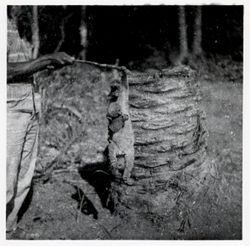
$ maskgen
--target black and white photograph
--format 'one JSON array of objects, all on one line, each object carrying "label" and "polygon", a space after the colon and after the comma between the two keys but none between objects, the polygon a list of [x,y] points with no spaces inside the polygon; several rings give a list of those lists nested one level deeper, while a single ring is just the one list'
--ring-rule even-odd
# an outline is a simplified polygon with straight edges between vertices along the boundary
[{"label": "black and white photograph", "polygon": [[215,3],[194,4],[191,0],[185,4],[152,3],[136,4],[91,4],[82,0],[83,5],[60,4],[50,5],[45,4],[35,5],[22,1],[21,5],[5,4],[5,32],[6,44],[4,48],[6,56],[6,97],[4,109],[6,113],[6,144],[3,148],[7,155],[1,166],[6,178],[3,205],[5,209],[4,233],[6,241],[19,240],[242,240],[243,222],[242,204],[243,100],[244,21],[245,5],[239,2],[229,4]]}]

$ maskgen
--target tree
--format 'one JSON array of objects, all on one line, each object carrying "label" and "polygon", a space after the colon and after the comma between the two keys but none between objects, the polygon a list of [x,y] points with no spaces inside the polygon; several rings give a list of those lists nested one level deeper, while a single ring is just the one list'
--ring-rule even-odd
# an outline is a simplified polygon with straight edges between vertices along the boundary
[{"label": "tree", "polygon": [[188,48],[187,33],[186,16],[185,11],[185,7],[183,6],[179,6],[178,8],[179,26],[179,54],[178,63],[181,64],[188,58]]},{"label": "tree", "polygon": [[38,7],[39,6],[35,5],[33,6],[32,7],[32,15],[33,19],[31,27],[32,31],[32,39],[33,51],[32,53],[33,59],[37,58],[39,54],[40,43],[39,32],[38,12]]},{"label": "tree", "polygon": [[197,5],[195,13],[194,26],[193,40],[192,49],[192,54],[196,57],[200,57],[202,53],[202,18],[202,7]]},{"label": "tree", "polygon": [[81,24],[79,28],[81,40],[82,51],[80,53],[80,58],[84,60],[86,59],[86,55],[87,45],[88,44],[87,40],[87,36],[88,32],[87,31],[86,14],[86,6],[81,6]]}]

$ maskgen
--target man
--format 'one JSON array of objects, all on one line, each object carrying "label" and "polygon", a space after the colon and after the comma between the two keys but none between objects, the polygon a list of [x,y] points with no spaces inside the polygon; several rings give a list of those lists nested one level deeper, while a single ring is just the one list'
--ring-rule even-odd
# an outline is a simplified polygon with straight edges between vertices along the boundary
[{"label": "man", "polygon": [[[7,69],[7,202],[7,220],[6,225],[7,237],[17,230],[17,215],[30,188],[32,179],[34,172],[37,154],[38,134],[38,113],[37,106],[34,99],[33,78],[33,74],[44,69],[59,68],[72,63],[74,59],[68,55],[62,52],[42,56],[37,59],[32,60],[31,53],[31,45],[27,45],[27,42],[20,38],[16,25],[15,17],[10,15],[8,11],[8,28]],[[21,8],[20,6],[15,8]]]}]

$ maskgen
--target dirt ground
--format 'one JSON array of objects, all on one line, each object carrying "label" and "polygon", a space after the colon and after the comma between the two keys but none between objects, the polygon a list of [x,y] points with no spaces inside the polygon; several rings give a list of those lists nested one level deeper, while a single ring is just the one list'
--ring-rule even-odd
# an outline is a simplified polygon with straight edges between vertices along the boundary
[{"label": "dirt ground", "polygon": [[[36,183],[33,188],[33,196],[20,222],[20,226],[27,232],[27,236],[21,239],[147,239],[241,239],[242,235],[242,114],[242,83],[201,81],[201,89],[203,96],[202,106],[206,112],[207,122],[207,128],[209,133],[208,142],[208,151],[210,161],[216,162],[222,177],[217,182],[216,192],[212,191],[210,196],[209,192],[200,204],[196,215],[192,216],[190,227],[181,232],[177,231],[181,223],[173,217],[167,218],[150,214],[141,214],[130,212],[129,216],[122,218],[111,214],[109,210],[104,208],[100,199],[93,186],[88,183],[77,171],[55,173],[48,182]],[[84,204],[79,204],[80,198],[85,195]],[[82,212],[77,208],[82,207]]]}]

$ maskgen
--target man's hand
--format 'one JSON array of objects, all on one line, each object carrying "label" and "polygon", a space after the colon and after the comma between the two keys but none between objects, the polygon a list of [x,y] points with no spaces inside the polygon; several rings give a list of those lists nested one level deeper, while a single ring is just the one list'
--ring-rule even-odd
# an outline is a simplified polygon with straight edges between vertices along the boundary
[{"label": "man's hand", "polygon": [[70,65],[73,64],[74,60],[75,59],[64,52],[55,52],[57,53],[50,54],[45,56],[45,59],[48,59],[50,62],[50,64],[46,67],[50,69],[55,69],[60,68],[66,65]]},{"label": "man's hand", "polygon": [[27,81],[34,73],[41,71],[45,69],[55,69],[63,67],[63,66],[72,64],[74,62],[74,58],[70,56],[63,52],[59,52],[54,54],[46,55],[42,56],[34,60],[29,61],[25,62],[12,63],[8,63],[7,70],[7,83],[15,83]]}]

